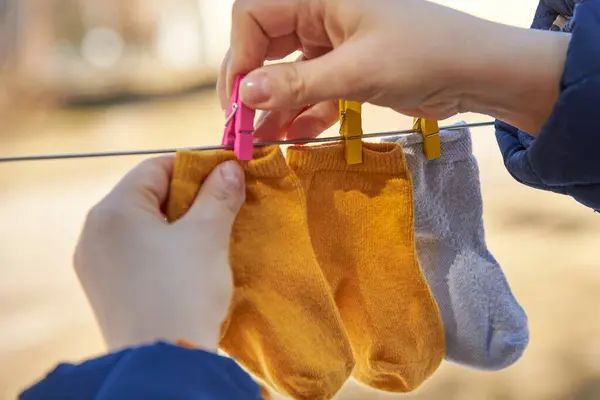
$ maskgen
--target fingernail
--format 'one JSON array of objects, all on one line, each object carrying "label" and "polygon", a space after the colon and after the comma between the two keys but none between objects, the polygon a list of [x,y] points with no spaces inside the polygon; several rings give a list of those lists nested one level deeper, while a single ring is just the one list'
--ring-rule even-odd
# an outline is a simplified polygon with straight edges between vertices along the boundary
[{"label": "fingernail", "polygon": [[240,93],[244,103],[255,105],[268,101],[271,96],[271,89],[268,77],[262,73],[258,73],[256,74],[248,75],[242,82]]},{"label": "fingernail", "polygon": [[239,165],[234,161],[228,161],[221,165],[220,169],[221,175],[226,185],[228,185],[231,189],[235,190],[240,188],[242,184],[243,176],[243,172]]}]

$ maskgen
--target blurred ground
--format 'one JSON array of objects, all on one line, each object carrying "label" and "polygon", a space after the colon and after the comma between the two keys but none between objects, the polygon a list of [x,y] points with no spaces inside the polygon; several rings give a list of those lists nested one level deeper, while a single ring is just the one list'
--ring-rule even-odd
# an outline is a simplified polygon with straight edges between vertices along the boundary
[{"label": "blurred ground", "polygon": [[[480,163],[488,245],[503,267],[515,293],[528,312],[531,328],[531,345],[522,360],[507,371],[492,373],[476,372],[447,364],[415,394],[407,396],[382,395],[350,384],[338,395],[340,400],[359,400],[405,398],[426,400],[600,400],[600,321],[597,317],[597,306],[600,302],[600,216],[564,197],[526,188],[513,181],[504,170],[491,128],[474,129],[475,153]],[[86,212],[109,191],[119,178],[144,157],[118,158],[0,164],[0,249],[0,372],[0,400],[13,399],[22,388],[40,377],[59,360],[76,361],[101,353],[103,345],[91,313],[71,268],[72,250]],[[16,124],[0,128],[0,155],[203,145],[218,143],[222,134],[223,117],[212,89],[203,92],[157,101],[53,111],[26,113]],[[535,6],[534,2],[457,0],[451,4],[480,15],[519,25],[528,25]],[[376,107],[366,107],[364,127],[366,132],[408,128],[410,120]],[[474,122],[489,118],[467,114],[458,118]]]}]

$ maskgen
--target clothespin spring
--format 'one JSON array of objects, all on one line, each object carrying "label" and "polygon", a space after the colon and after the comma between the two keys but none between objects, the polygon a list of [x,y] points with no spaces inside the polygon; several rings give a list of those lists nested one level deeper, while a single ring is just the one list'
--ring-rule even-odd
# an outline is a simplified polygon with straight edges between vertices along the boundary
[{"label": "clothespin spring", "polygon": [[238,107],[237,103],[233,103],[232,105],[232,109],[231,113],[227,116],[224,126],[227,127],[231,122],[235,116],[236,113],[238,109]]}]

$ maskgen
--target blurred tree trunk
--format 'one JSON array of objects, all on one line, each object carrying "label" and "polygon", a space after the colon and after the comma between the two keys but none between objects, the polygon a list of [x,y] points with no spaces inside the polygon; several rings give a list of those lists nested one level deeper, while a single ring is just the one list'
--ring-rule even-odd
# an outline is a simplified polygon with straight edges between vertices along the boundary
[{"label": "blurred tree trunk", "polygon": [[151,44],[155,34],[158,21],[157,9],[154,1],[144,0],[130,0],[118,2],[120,9],[120,30],[125,40],[133,44],[140,46]]},{"label": "blurred tree trunk", "polygon": [[60,0],[19,0],[19,34],[20,38],[19,42],[18,63],[20,72],[29,79],[35,80],[38,75],[43,74],[42,70],[52,57],[54,46],[56,41],[53,17],[55,9],[64,9],[64,4],[59,7]]},{"label": "blurred tree trunk", "polygon": [[58,0],[0,0],[1,28],[0,54],[2,65],[0,80],[0,118],[5,122],[12,118],[18,118],[22,111],[44,103],[48,99],[45,95],[42,83],[43,77],[47,72],[46,68],[52,55],[55,35],[51,16]]},{"label": "blurred tree trunk", "polygon": [[17,0],[0,0],[0,119],[6,115],[9,107],[11,94],[11,86],[16,74],[16,58],[17,44],[19,39],[17,19],[18,17],[18,5]]}]

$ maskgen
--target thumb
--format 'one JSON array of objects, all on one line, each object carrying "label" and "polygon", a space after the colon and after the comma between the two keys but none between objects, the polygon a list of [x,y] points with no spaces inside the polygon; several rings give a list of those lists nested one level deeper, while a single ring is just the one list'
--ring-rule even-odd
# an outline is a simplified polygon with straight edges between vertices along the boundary
[{"label": "thumb", "polygon": [[368,65],[358,65],[360,54],[356,54],[357,45],[346,43],[324,55],[310,60],[268,65],[255,70],[247,75],[242,82],[240,89],[241,98],[245,105],[253,109],[270,110],[299,108],[329,100],[342,99],[361,101],[365,94],[362,88],[368,81],[368,76],[363,68],[369,69]]},{"label": "thumb", "polygon": [[224,230],[228,237],[234,221],[241,207],[245,200],[245,179],[244,172],[240,166],[236,161],[228,161],[217,166],[211,173],[203,184],[193,204],[181,220],[209,222],[207,221],[212,221],[215,223],[212,229],[219,230]]}]

